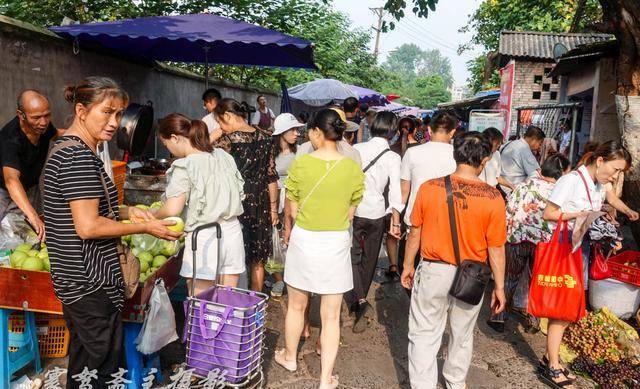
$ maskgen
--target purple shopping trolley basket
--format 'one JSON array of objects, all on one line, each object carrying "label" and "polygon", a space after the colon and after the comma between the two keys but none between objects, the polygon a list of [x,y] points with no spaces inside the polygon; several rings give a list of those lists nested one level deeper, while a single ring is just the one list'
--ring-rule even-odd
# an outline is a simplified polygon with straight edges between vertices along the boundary
[{"label": "purple shopping trolley basket", "polygon": [[251,377],[259,370],[261,361],[267,296],[261,293],[223,286],[215,286],[185,301],[185,307],[187,322],[185,328],[185,336],[187,343],[186,358],[188,367],[194,369],[196,375],[207,376],[208,372],[217,369],[225,374],[226,381],[233,385]]}]

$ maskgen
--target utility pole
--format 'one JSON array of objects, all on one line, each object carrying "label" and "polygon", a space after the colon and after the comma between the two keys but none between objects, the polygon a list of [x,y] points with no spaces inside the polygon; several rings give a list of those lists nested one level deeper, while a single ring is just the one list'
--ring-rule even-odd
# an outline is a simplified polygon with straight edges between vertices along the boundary
[{"label": "utility pole", "polygon": [[379,53],[379,43],[382,26],[384,13],[384,9],[383,7],[371,8],[372,7],[368,8],[375,13],[378,18],[377,27],[378,28],[373,28],[376,32],[376,36],[374,50],[373,54],[376,59],[376,61]]}]

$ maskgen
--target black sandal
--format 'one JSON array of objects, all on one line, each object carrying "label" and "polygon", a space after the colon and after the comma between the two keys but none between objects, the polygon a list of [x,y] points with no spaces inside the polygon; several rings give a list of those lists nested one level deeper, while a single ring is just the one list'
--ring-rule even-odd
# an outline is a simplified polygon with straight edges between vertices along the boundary
[{"label": "black sandal", "polygon": [[[569,370],[563,367],[562,372],[568,379],[572,380],[576,380],[577,378],[578,377]],[[544,355],[541,362],[540,363],[541,368],[549,368],[549,363],[548,356]]]},{"label": "black sandal", "polygon": [[385,272],[386,277],[390,279],[393,283],[400,280],[400,276],[398,272],[398,266],[396,265],[390,265],[386,273]]},{"label": "black sandal", "polygon": [[[550,387],[557,389],[576,388],[574,384],[574,380],[568,378],[565,374],[563,369],[554,369],[547,366],[541,366],[539,370],[538,375],[539,379]],[[560,379],[564,376],[564,380]]]}]

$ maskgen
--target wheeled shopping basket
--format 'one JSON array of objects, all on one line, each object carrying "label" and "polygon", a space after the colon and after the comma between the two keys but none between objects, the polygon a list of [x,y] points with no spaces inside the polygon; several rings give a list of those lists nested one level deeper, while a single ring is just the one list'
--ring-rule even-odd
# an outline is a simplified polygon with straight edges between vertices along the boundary
[{"label": "wheeled shopping basket", "polygon": [[[219,285],[195,295],[195,281],[191,286],[191,295],[186,302],[186,320],[185,327],[187,368],[194,369],[194,375],[205,377],[212,371],[218,371],[224,378],[228,387],[239,388],[261,388],[264,380],[262,369],[262,361],[266,311],[268,296],[261,293]],[[199,232],[208,228],[216,228],[216,234],[219,258],[222,232],[219,223],[210,223],[194,229],[192,236],[193,264],[193,279],[196,280],[196,269],[197,237]]]}]

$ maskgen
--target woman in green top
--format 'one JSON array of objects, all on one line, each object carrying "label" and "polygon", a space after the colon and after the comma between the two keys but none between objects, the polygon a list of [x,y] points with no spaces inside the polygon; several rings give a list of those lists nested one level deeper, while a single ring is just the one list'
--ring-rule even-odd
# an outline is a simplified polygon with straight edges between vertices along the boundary
[{"label": "woman in green top", "polygon": [[340,335],[339,322],[342,294],[353,288],[350,252],[351,242],[349,227],[351,220],[364,192],[364,175],[359,165],[338,152],[336,144],[342,137],[346,124],[335,110],[325,109],[318,112],[309,125],[309,137],[315,152],[297,158],[291,166],[285,185],[291,208],[291,214],[297,222],[292,231],[287,252],[284,280],[288,287],[289,301],[285,324],[285,349],[276,351],[275,360],[287,370],[295,371],[297,367],[296,358],[298,344],[304,325],[304,314],[309,298],[309,293],[321,294],[321,314],[322,328],[320,340],[322,345],[320,389],[335,388],[338,384],[337,377],[331,375],[337,353]]}]

